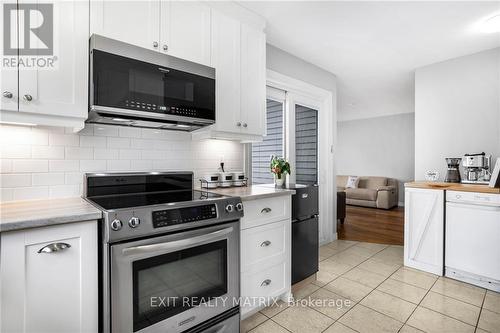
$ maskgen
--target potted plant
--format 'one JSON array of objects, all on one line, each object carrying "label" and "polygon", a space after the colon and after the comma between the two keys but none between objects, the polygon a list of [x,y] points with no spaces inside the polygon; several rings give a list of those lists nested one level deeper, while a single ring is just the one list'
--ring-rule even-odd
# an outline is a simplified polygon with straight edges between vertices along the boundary
[{"label": "potted plant", "polygon": [[281,157],[276,156],[272,156],[271,161],[270,167],[271,171],[274,175],[275,181],[275,185],[281,188],[284,184],[286,175],[291,173],[290,169],[290,165],[288,161]]}]

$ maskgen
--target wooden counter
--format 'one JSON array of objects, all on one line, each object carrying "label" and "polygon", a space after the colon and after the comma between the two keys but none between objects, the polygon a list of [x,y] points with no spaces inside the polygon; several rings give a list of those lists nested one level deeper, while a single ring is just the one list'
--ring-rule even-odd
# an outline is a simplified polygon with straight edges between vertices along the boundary
[{"label": "wooden counter", "polygon": [[470,192],[485,193],[500,194],[500,188],[492,188],[487,185],[467,184],[455,183],[437,182],[417,181],[406,183],[404,187],[442,190],[443,190]]}]

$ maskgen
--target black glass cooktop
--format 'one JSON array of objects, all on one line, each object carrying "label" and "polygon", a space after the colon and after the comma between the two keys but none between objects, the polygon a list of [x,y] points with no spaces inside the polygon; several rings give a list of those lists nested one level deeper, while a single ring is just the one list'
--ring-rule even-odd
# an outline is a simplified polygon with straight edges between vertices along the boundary
[{"label": "black glass cooktop", "polygon": [[192,190],[180,190],[178,191],[159,192],[151,193],[143,193],[119,195],[110,195],[89,197],[88,199],[94,202],[103,208],[107,210],[153,205],[202,200],[220,198],[224,196],[217,194],[204,191]]}]

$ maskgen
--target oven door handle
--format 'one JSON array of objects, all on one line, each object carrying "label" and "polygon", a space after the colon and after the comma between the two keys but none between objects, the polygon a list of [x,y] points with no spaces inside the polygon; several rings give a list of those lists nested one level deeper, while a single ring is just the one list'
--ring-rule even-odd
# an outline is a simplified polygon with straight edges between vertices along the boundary
[{"label": "oven door handle", "polygon": [[209,241],[211,240],[233,232],[233,227],[223,229],[219,230],[206,234],[202,235],[174,241],[159,243],[155,244],[138,246],[134,247],[126,248],[122,250],[122,254],[125,256],[135,255],[140,254],[153,253],[161,251],[177,249],[196,244]]}]

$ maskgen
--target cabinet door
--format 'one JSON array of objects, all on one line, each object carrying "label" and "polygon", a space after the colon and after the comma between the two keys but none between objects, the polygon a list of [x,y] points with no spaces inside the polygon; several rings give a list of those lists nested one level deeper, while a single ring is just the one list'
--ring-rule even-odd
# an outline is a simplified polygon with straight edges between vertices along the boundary
[{"label": "cabinet door", "polygon": [[212,12],[212,65],[216,70],[216,119],[215,130],[236,133],[240,133],[242,120],[240,116],[240,57],[241,53],[240,44],[240,24],[241,23],[214,10]]},{"label": "cabinet door", "polygon": [[53,3],[55,21],[54,32],[54,54],[56,58],[53,68],[27,69],[21,68],[19,72],[19,110],[40,115],[51,115],[86,118],[88,110],[88,69],[89,3],[84,1],[61,1]]},{"label": "cabinet door", "polygon": [[121,41],[146,48],[157,50],[159,49],[160,18],[160,0],[128,1],[102,0],[91,0],[91,32]]},{"label": "cabinet door", "polygon": [[[1,237],[1,303],[1,332],[98,332],[98,322],[97,221],[85,222],[3,233]],[[54,252],[40,253],[40,249],[54,243],[65,243],[71,247]]]},{"label": "cabinet door", "polygon": [[[0,66],[0,110],[18,111],[18,72],[17,67],[8,67]],[[17,49],[17,31],[11,32],[11,44]],[[17,29],[17,16],[11,16],[11,25],[10,29]],[[4,24],[0,24],[0,36],[4,36],[4,28],[6,28]],[[16,55],[11,56],[5,55],[3,59],[9,59],[16,60],[18,59]],[[2,4],[0,11],[0,17],[4,18],[4,10],[6,9]],[[4,55],[4,43],[0,43],[1,54]]]},{"label": "cabinet door", "polygon": [[161,51],[177,57],[210,66],[211,25],[211,8],[202,3],[189,1],[161,1]]},{"label": "cabinet door", "polygon": [[241,116],[243,120],[243,124],[242,133],[262,136],[266,134],[266,41],[264,32],[242,24],[241,29]]},{"label": "cabinet door", "polygon": [[444,251],[444,190],[432,190],[407,188],[405,192],[405,218],[404,265],[439,275],[443,275],[444,265],[443,259]]}]

